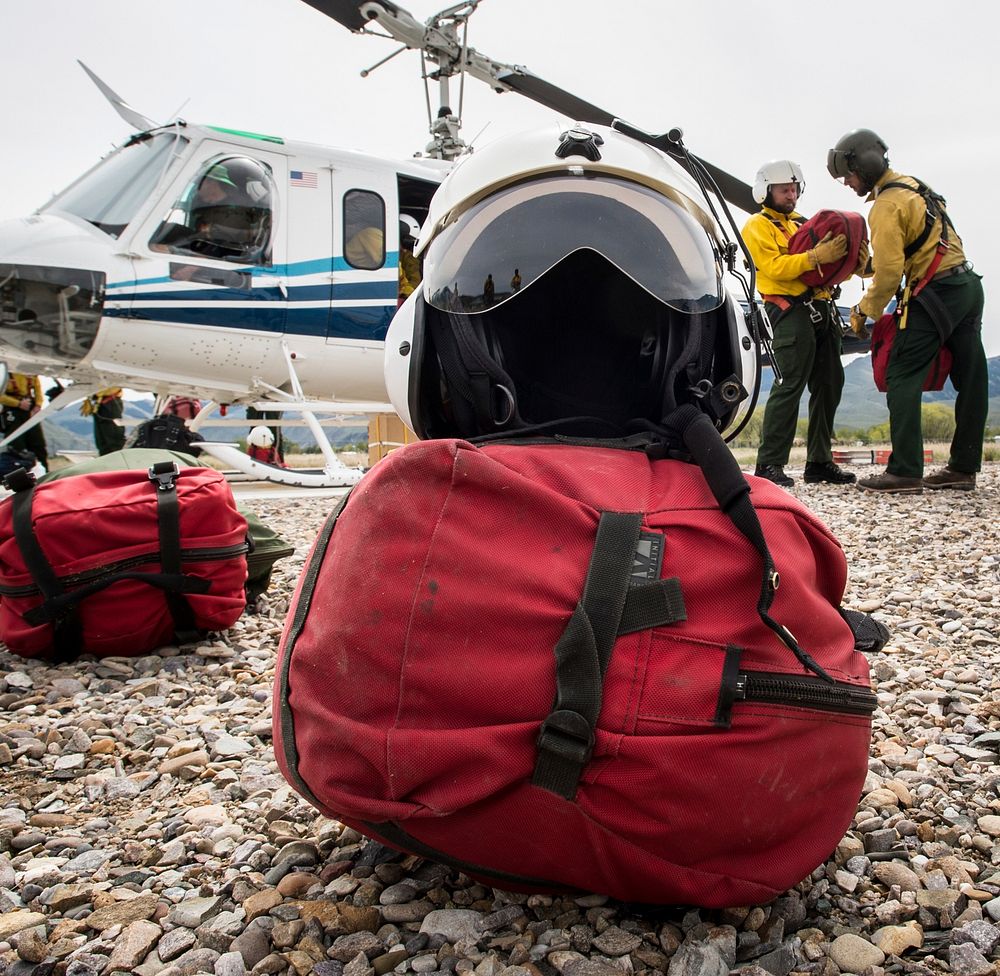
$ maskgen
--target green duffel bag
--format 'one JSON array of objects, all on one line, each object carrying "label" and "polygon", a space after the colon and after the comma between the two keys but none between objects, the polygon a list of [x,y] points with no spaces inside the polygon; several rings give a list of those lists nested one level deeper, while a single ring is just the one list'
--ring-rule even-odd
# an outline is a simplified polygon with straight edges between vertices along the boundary
[{"label": "green duffel bag", "polygon": [[[252,604],[268,588],[274,563],[293,554],[294,548],[256,515],[240,506],[239,511],[247,521],[252,550],[247,554],[248,576],[246,587],[248,604]],[[79,475],[118,470],[147,470],[155,464],[164,461],[175,461],[180,467],[205,467],[194,456],[180,452],[153,448],[128,448],[76,463],[47,474],[38,479],[38,483]]]}]

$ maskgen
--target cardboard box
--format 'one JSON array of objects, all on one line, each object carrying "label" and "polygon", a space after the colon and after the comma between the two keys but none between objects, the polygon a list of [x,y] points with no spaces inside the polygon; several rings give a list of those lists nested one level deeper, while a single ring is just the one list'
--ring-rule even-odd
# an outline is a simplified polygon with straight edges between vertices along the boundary
[{"label": "cardboard box", "polygon": [[396,414],[392,413],[374,415],[369,422],[369,443],[368,466],[370,467],[387,455],[392,449],[417,440],[416,436],[402,421]]}]

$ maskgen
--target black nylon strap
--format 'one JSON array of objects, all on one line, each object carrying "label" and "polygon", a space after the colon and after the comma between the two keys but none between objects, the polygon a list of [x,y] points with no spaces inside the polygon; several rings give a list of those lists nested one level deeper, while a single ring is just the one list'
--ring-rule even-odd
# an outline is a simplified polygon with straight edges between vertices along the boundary
[{"label": "black nylon strap", "polygon": [[[15,539],[27,569],[40,591],[44,599],[40,609],[44,608],[48,601],[62,596],[64,591],[34,532],[32,521],[32,508],[35,488],[34,477],[15,482],[15,493],[12,500],[12,520]],[[65,614],[53,620],[53,659],[60,664],[74,659],[81,652],[82,638],[81,624],[75,607],[70,607]],[[31,623],[26,613],[25,620]]]},{"label": "black nylon strap", "polygon": [[125,580],[135,580],[166,591],[168,595],[172,592],[181,593],[207,593],[211,587],[211,581],[199,577],[177,574],[129,572],[123,572],[104,577],[88,585],[50,597],[41,605],[25,612],[23,616],[27,623],[34,625],[56,621],[88,597],[112,585]]},{"label": "black nylon strap", "polygon": [[942,346],[947,342],[956,327],[954,320],[945,304],[932,288],[922,288],[911,296],[911,301],[922,304],[926,312],[933,322],[938,332]]},{"label": "black nylon strap", "polygon": [[544,721],[537,742],[539,750],[531,783],[567,799],[573,799],[581,773],[592,753],[595,730],[603,695],[603,679],[623,615],[631,576],[631,571],[642,522],[641,513],[605,513],[601,516],[582,597],[555,649],[557,694],[553,710]]},{"label": "black nylon strap", "polygon": [[628,590],[617,634],[619,636],[647,629],[668,625],[686,620],[686,610],[679,580],[676,577],[631,585]]},{"label": "black nylon strap", "polygon": [[734,457],[709,418],[691,404],[680,407],[664,420],[664,425],[680,435],[686,447],[700,468],[721,509],[758,552],[763,564],[762,579],[757,611],[761,619],[789,648],[804,667],[828,681],[834,681],[817,662],[800,647],[792,633],[768,614],[779,579],[756,512],[750,499],[750,489]]},{"label": "black nylon strap", "polygon": [[[182,577],[180,523],[180,509],[176,486],[179,468],[175,461],[163,461],[153,465],[147,473],[156,490],[160,559],[163,577]],[[163,593],[174,624],[177,644],[192,642],[200,636],[191,607],[182,594],[173,589],[166,589]]]},{"label": "black nylon strap", "polygon": [[946,210],[943,198],[933,192],[926,184],[914,177],[909,177],[917,183],[916,188],[899,181],[892,181],[885,184],[880,188],[880,192],[890,188],[898,188],[919,194],[925,201],[925,225],[919,235],[908,245],[904,247],[904,257],[908,259],[914,255],[923,245],[929,237],[936,218],[940,215],[941,221],[941,240],[946,246],[948,241],[948,229],[949,225],[954,231],[954,226]]}]

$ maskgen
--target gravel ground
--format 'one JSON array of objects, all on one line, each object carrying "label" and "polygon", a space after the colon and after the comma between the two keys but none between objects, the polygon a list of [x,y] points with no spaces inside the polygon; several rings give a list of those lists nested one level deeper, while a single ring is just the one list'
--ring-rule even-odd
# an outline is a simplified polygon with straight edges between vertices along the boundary
[{"label": "gravel ground", "polygon": [[891,628],[891,642],[871,661],[878,699],[868,777],[853,826],[830,858],[797,887],[769,905],[712,911],[671,908],[645,913],[597,895],[580,898],[516,895],[490,889],[421,859],[396,856],[314,813],[283,781],[274,762],[270,736],[270,694],[275,651],[288,601],[311,540],[332,504],[328,499],[251,502],[258,514],[298,547],[295,556],[278,564],[271,589],[259,608],[219,639],[135,659],[114,658],[53,667],[0,652],[0,974],[121,974],[317,974],[321,976],[451,972],[484,976],[597,976],[666,971],[672,976],[766,976],[953,972],[962,976],[997,974],[1000,948],[1000,465],[981,474],[978,491],[884,497],[825,485],[792,488],[841,538],[852,569],[846,605],[871,612]]}]

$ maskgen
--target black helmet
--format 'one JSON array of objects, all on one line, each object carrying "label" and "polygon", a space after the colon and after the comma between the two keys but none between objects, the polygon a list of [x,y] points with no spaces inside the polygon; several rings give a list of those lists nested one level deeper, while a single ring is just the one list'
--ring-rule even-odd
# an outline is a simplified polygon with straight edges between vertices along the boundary
[{"label": "black helmet", "polygon": [[843,136],[832,149],[828,150],[827,165],[829,173],[836,179],[841,179],[851,173],[858,175],[871,189],[888,167],[887,145],[876,133],[868,129],[855,129]]}]

